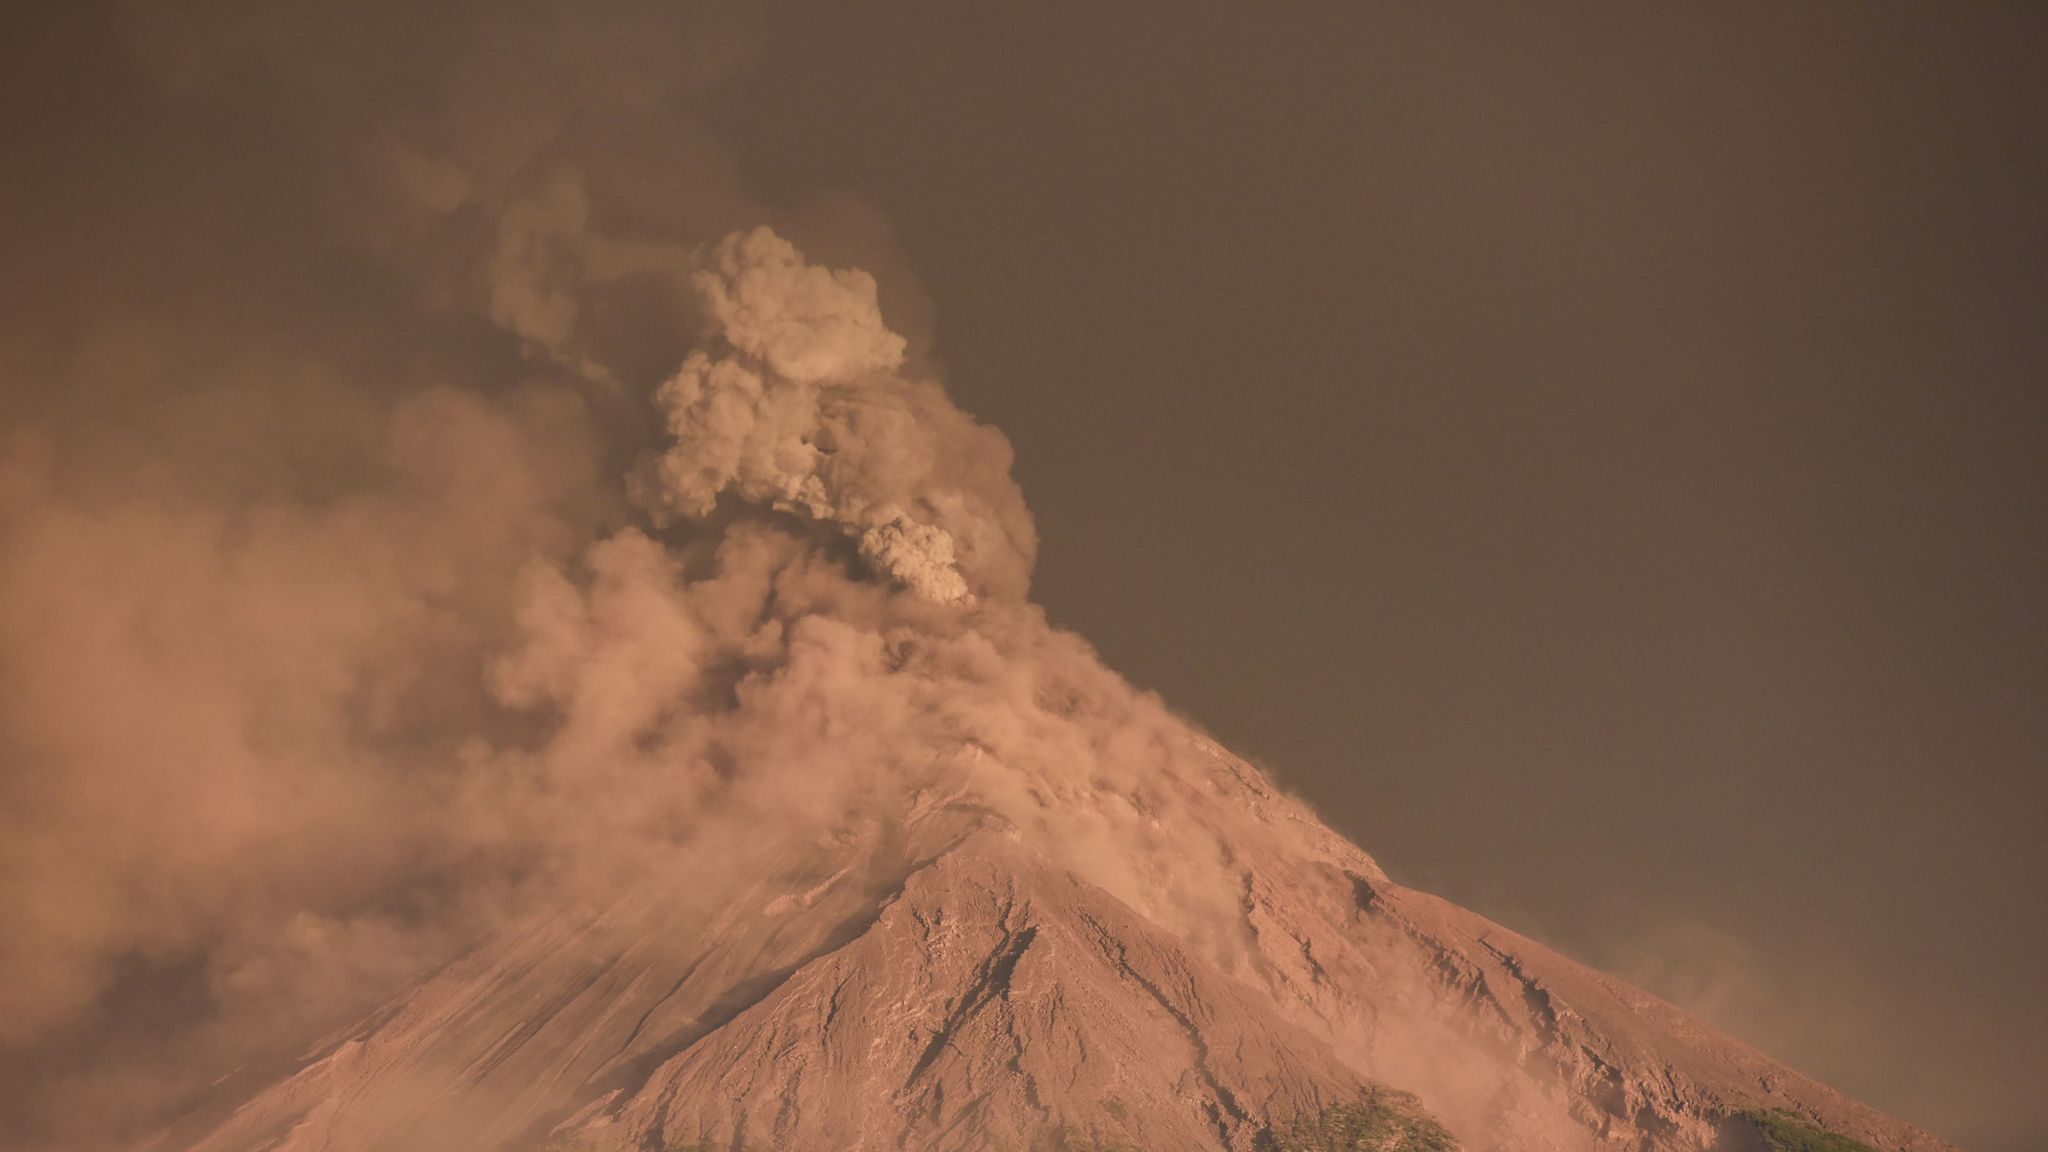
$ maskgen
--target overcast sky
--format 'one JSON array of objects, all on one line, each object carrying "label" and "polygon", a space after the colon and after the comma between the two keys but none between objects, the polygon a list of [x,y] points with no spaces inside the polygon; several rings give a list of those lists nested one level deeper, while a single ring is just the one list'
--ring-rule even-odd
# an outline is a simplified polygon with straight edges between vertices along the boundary
[{"label": "overcast sky", "polygon": [[[697,237],[770,218],[821,259],[873,268],[887,316],[968,410],[1006,432],[1042,540],[1033,595],[1123,671],[1297,788],[1392,872],[1677,1001],[1797,1068],[1979,1152],[2048,1146],[2048,598],[2048,8],[2027,4],[1098,4],[771,4],[533,42],[490,56],[490,23],[424,16],[409,5],[346,7],[284,33],[262,4],[193,33],[165,9],[59,6],[14,38],[0,86],[7,148],[0,264],[0,423],[57,413],[156,432],[149,389],[216,370],[222,348],[263,342],[379,379],[385,341],[516,377],[519,359],[480,326],[388,321],[400,294],[447,292],[438,245],[387,228],[361,157],[431,208],[440,170],[379,150],[395,137],[490,172],[533,122],[573,142],[615,222]],[[688,334],[614,354],[669,372]]]}]

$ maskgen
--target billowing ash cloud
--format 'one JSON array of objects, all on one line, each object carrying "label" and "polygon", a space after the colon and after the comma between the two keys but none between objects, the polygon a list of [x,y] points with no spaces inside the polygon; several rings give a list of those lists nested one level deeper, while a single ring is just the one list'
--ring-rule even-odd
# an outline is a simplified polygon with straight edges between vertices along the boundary
[{"label": "billowing ash cloud", "polygon": [[[688,875],[702,892],[901,822],[916,805],[963,802],[1033,832],[1097,882],[1159,918],[1198,923],[1233,900],[1218,846],[1158,780],[1195,769],[1185,727],[1025,601],[1036,540],[1002,436],[955,407],[881,310],[888,289],[863,272],[811,260],[762,219],[838,253],[901,263],[841,212],[775,214],[751,202],[689,112],[692,94],[744,63],[746,34],[653,4],[589,21],[580,8],[450,8],[395,44],[338,12],[133,25],[90,66],[124,69],[110,118],[83,147],[127,149],[137,178],[78,198],[63,154],[47,157],[49,197],[14,205],[19,237],[58,237],[10,262],[45,291],[1,324],[0,464],[0,1149],[122,1148],[238,1065],[278,1058],[527,911],[607,899],[639,875]],[[223,162],[217,152],[256,118],[277,144],[261,164]]]},{"label": "billowing ash cloud", "polygon": [[1020,598],[1028,578],[1035,538],[1020,495],[1007,473],[1009,450],[1000,435],[976,425],[951,405],[936,385],[903,375],[904,343],[881,319],[875,282],[866,272],[809,266],[792,245],[764,228],[723,240],[693,281],[713,325],[714,348],[693,352],[658,394],[674,444],[659,459],[646,502],[665,516],[708,518],[726,493],[840,528],[858,541],[860,554],[870,565],[927,599],[945,604],[969,601],[976,591]]}]

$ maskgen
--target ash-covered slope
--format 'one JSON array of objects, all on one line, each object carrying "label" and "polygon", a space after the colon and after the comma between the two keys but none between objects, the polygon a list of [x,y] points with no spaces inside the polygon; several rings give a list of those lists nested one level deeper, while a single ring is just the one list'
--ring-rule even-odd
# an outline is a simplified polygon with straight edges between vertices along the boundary
[{"label": "ash-covered slope", "polygon": [[[1471,1149],[1764,1149],[1746,1113],[1780,1108],[1878,1148],[1932,1152],[1947,1146],[1784,1068],[1657,1001],[1458,908],[1399,886],[1243,763],[1198,743],[1208,777],[1188,783],[1187,814],[1212,813],[1229,828],[1230,867],[1240,880],[1234,914],[1191,930],[1156,922],[1063,864],[1015,823],[964,800],[926,800],[907,823],[840,840],[798,874],[767,875],[711,908],[683,877],[665,877],[598,913],[547,915],[477,949],[244,1105],[204,1138],[162,1141],[207,1152],[403,1149],[908,1149],[953,1152],[1008,1148],[1282,1149],[1321,1118],[1364,1104],[1409,1119],[1412,1148],[1429,1147],[1430,1113]],[[1415,1108],[1383,1087],[1416,1093]]]}]

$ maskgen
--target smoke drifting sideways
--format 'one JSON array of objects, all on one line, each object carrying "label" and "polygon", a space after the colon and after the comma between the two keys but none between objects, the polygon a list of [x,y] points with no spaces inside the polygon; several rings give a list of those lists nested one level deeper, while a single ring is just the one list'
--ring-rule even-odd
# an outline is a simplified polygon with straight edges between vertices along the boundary
[{"label": "smoke drifting sideways", "polygon": [[[1001,435],[958,410],[883,315],[874,278],[814,262],[751,216],[890,260],[870,217],[839,204],[778,214],[748,200],[688,105],[746,59],[747,37],[713,16],[621,9],[599,23],[567,5],[520,17],[451,8],[394,54],[378,29],[338,13],[164,24],[124,17],[82,75],[108,84],[106,133],[52,153],[46,187],[18,207],[52,242],[14,264],[40,286],[0,331],[0,367],[10,379],[0,497],[0,1125],[13,1148],[114,1148],[163,1122],[231,1068],[285,1055],[523,914],[608,897],[652,871],[713,891],[757,860],[895,818],[929,788],[947,787],[1059,846],[1090,877],[1158,918],[1199,920],[1232,899],[1220,847],[1173,813],[1158,773],[1189,771],[1187,729],[1153,698],[1130,688],[1026,601],[1036,538]],[[75,195],[127,133],[132,171],[96,196]],[[250,133],[277,149],[249,161]]]}]

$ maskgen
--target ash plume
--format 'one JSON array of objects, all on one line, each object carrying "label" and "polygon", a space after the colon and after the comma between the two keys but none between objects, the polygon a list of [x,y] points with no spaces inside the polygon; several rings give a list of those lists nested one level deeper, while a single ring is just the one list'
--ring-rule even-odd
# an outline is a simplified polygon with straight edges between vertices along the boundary
[{"label": "ash plume", "polygon": [[[249,113],[244,91],[267,91],[284,157],[194,184],[169,174],[119,190],[223,241],[199,254],[156,234],[129,252],[44,252],[50,289],[7,324],[0,352],[12,381],[0,522],[0,1078],[10,1147],[111,1147],[177,1114],[209,1080],[347,1019],[529,909],[593,899],[653,867],[688,870],[705,889],[737,880],[745,858],[791,858],[943,793],[1051,830],[1084,870],[1136,906],[1192,920],[1230,901],[1216,846],[1168,827],[1172,802],[1147,776],[1188,755],[1184,729],[1155,699],[1131,690],[1025,601],[1036,538],[1002,436],[956,408],[887,323],[868,273],[814,263],[761,220],[688,105],[749,52],[744,23],[638,7],[603,20],[546,5],[510,22],[467,8],[426,22],[419,49],[394,56],[339,10],[176,22],[128,13],[93,31],[170,126],[142,117],[132,131],[211,134]],[[106,222],[53,201],[26,206],[87,237]],[[694,45],[692,60],[650,59],[653,40]],[[97,289],[119,266],[135,290],[110,297]],[[310,192],[295,165],[337,191]]]},{"label": "ash plume", "polygon": [[808,266],[792,244],[763,228],[723,239],[692,278],[712,323],[715,352],[694,351],[657,393],[673,443],[659,458],[644,501],[662,518],[710,516],[723,493],[837,527],[858,540],[860,556],[876,570],[935,603],[968,601],[974,589],[1018,600],[1026,589],[1036,537],[1020,493],[1008,475],[1009,447],[1002,437],[958,412],[935,384],[902,375],[905,341],[882,323],[874,280],[865,272]]}]

